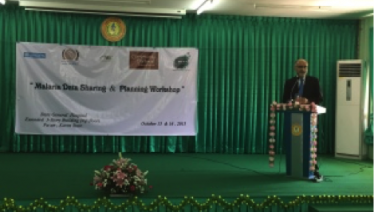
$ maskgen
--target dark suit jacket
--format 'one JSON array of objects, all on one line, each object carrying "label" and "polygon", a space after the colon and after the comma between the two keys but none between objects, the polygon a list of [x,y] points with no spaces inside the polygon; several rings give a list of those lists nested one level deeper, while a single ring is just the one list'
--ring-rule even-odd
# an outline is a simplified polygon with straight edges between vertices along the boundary
[{"label": "dark suit jacket", "polygon": [[[319,80],[317,78],[310,76],[306,75],[303,93],[302,97],[303,97],[307,98],[309,103],[313,102],[316,104],[320,104],[318,103],[322,102],[323,98],[322,92],[319,84]],[[283,102],[286,103],[293,99],[296,94],[297,94],[299,90],[298,81],[299,77],[294,77],[290,79],[289,79],[285,82],[283,96]]]}]

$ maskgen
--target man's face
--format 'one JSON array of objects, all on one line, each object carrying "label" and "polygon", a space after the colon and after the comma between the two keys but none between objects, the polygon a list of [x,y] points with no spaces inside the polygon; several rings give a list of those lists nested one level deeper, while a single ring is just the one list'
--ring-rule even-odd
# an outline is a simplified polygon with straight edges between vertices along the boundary
[{"label": "man's face", "polygon": [[301,61],[298,61],[295,65],[295,70],[298,77],[305,77],[307,75],[308,69],[308,63],[305,61],[299,60]]}]

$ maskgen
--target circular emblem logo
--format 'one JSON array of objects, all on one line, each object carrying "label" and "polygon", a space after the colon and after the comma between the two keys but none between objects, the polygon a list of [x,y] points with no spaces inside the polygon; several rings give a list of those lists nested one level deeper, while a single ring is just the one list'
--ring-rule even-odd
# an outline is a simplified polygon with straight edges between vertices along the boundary
[{"label": "circular emblem logo", "polygon": [[292,130],[292,135],[296,136],[300,136],[302,133],[302,126],[298,124],[294,124],[293,123],[292,128],[291,132]]},{"label": "circular emblem logo", "polygon": [[174,64],[173,64],[175,68],[180,69],[186,68],[188,66],[189,62],[190,55],[188,52],[187,54],[176,58],[174,61]]},{"label": "circular emblem logo", "polygon": [[124,22],[119,18],[114,17],[110,17],[106,19],[105,19],[102,24],[101,27],[101,32],[104,38],[109,41],[114,42],[121,40],[125,35],[126,31],[126,27]]},{"label": "circular emblem logo", "polygon": [[78,60],[79,56],[79,52],[77,50],[69,48],[62,50],[62,57],[63,59],[69,61],[73,61],[74,59],[74,61]]}]

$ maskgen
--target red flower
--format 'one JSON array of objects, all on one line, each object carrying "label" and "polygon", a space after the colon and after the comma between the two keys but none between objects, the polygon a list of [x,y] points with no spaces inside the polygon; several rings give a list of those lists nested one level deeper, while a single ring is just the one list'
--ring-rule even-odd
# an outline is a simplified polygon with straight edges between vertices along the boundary
[{"label": "red flower", "polygon": [[102,187],[104,185],[100,182],[98,183],[97,184],[98,187]]},{"label": "red flower", "polygon": [[131,191],[135,191],[135,186],[133,185],[131,185],[130,188]]},{"label": "red flower", "polygon": [[112,167],[113,166],[107,165],[105,166],[104,167],[105,172],[106,171],[110,171]]},{"label": "red flower", "polygon": [[149,189],[152,189],[154,187],[151,185],[150,184]]}]

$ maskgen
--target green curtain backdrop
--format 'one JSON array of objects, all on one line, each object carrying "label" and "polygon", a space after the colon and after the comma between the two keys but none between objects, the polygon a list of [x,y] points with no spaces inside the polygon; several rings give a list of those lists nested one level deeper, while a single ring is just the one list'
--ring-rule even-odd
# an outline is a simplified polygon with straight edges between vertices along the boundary
[{"label": "green curtain backdrop", "polygon": [[374,78],[373,73],[373,27],[371,27],[369,31],[369,60],[370,64],[369,75],[369,115],[370,113],[372,118],[373,114],[373,76]]},{"label": "green curtain backdrop", "polygon": [[[89,15],[49,13],[27,11],[15,5],[8,5],[0,8],[0,39],[1,43],[0,72],[0,137],[0,147],[2,151],[18,152],[171,152],[242,153],[267,153],[269,104],[274,100],[279,101],[282,95],[283,84],[286,79],[294,76],[293,63],[297,58],[306,58],[309,62],[309,74],[319,78],[324,92],[325,99],[321,106],[327,107],[327,113],[319,118],[319,137],[318,152],[323,153],[334,153],[336,70],[336,60],[341,59],[355,59],[357,54],[358,21],[346,20],[330,20],[206,15],[197,16],[190,14],[180,20],[168,19],[121,17],[127,26],[126,36],[120,42],[112,43],[105,40],[100,34],[100,25],[106,17]],[[198,84],[198,135],[189,137],[175,136],[169,137],[137,136],[64,136],[18,135],[14,134],[15,106],[15,91],[16,63],[15,52],[16,42],[32,42],[85,45],[147,47],[195,47],[199,49]],[[280,116],[277,127],[277,151],[282,152],[282,124]]]}]

